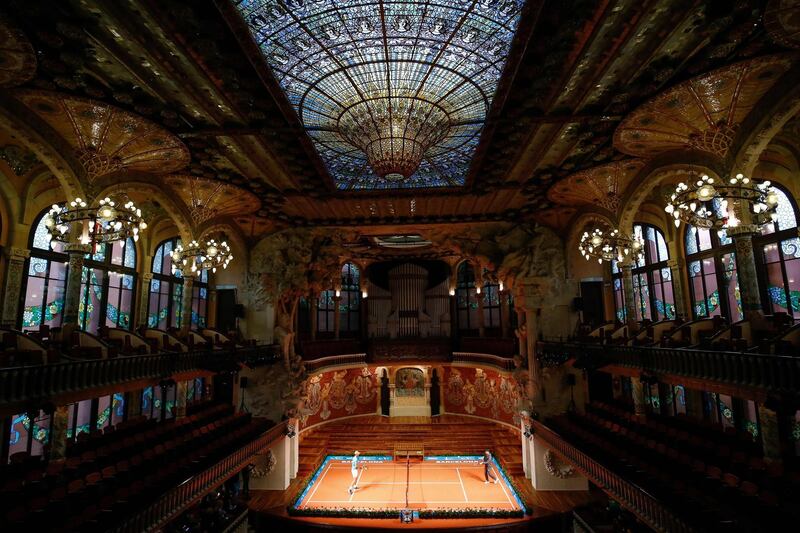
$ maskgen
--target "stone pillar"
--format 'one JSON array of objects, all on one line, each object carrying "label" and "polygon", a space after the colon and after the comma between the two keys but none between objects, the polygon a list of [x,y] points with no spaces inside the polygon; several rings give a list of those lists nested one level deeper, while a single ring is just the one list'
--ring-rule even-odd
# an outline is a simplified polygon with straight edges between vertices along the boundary
[{"label": "stone pillar", "polygon": [[182,418],[186,416],[187,399],[186,400],[187,392],[187,381],[181,380],[176,382],[176,386],[175,419]]},{"label": "stone pillar", "polygon": [[187,332],[191,327],[192,297],[194,279],[190,276],[186,276],[183,281],[183,289],[181,301],[181,313],[179,326],[181,330]]},{"label": "stone pillar", "polygon": [[[79,307],[81,296],[81,287],[82,271],[84,264],[84,258],[85,254],[90,253],[92,248],[88,245],[78,244],[67,244],[65,248],[69,258],[69,265],[66,283],[64,302],[62,326],[72,325],[77,327],[79,318]],[[68,338],[64,341],[69,342]]]},{"label": "stone pillar", "polygon": [[633,264],[630,262],[626,262],[621,265],[623,283],[625,306],[626,322],[631,330],[628,333],[631,337],[636,324],[635,302],[632,275]]},{"label": "stone pillar", "polygon": [[533,389],[529,391],[534,407],[544,403],[542,374],[538,360],[536,344],[539,337],[539,314],[546,299],[546,288],[541,282],[524,283],[525,335],[530,387]]},{"label": "stone pillar", "polygon": [[289,420],[287,427],[287,438],[289,442],[290,461],[289,462],[289,477],[292,479],[296,478],[299,468],[299,420],[295,418]]},{"label": "stone pillar", "polygon": [[501,322],[501,334],[503,338],[509,338],[511,334],[510,329],[510,313],[509,296],[507,290],[499,291]]},{"label": "stone pillar", "polygon": [[523,462],[523,470],[526,478],[531,479],[532,473],[531,464],[530,445],[529,441],[530,437],[530,432],[527,437],[525,432],[528,432],[529,421],[526,416],[522,416],[520,426],[521,445]]},{"label": "stone pillar", "polygon": [[485,328],[484,305],[484,301],[485,295],[482,288],[478,285],[476,285],[480,291],[476,293],[477,298],[478,308],[478,325],[479,337],[485,337]]},{"label": "stone pillar", "polygon": [[141,282],[136,326],[148,326],[149,300],[150,286],[154,275],[150,272],[148,272],[141,275]]},{"label": "stone pillar", "polygon": [[672,259],[667,262],[671,274],[676,318],[681,319],[686,319],[688,310],[686,304],[686,300],[684,296],[684,287],[683,278],[686,271],[685,266],[685,261],[682,259]]},{"label": "stone pillar", "polygon": [[646,413],[646,409],[644,385],[638,377],[631,377],[632,391],[634,406],[634,413],[638,416],[643,417]]},{"label": "stone pillar", "polygon": [[334,329],[335,339],[340,339],[340,307],[341,295],[337,296],[334,296],[333,300],[334,302]]},{"label": "stone pillar", "polygon": [[763,450],[764,458],[770,460],[782,460],[782,448],[780,436],[780,431],[779,416],[777,412],[758,402],[758,412]]},{"label": "stone pillar", "polygon": [[754,315],[762,315],[761,301],[756,270],[756,264],[752,239],[754,234],[758,233],[758,227],[754,225],[741,225],[727,230],[727,234],[733,239],[736,257],[737,275],[740,291],[743,311],[745,319],[750,319]]},{"label": "stone pillar", "polygon": [[68,421],[69,412],[68,405],[57,406],[51,417],[50,434],[50,439],[49,456],[50,460],[62,460],[66,458],[67,436]]},{"label": "stone pillar", "polygon": [[24,272],[25,261],[30,257],[30,250],[12,247],[6,250],[8,263],[5,280],[4,300],[2,310],[2,319],[0,322],[4,327],[15,329],[19,316],[19,309],[21,298],[20,294]]},{"label": "stone pillar", "polygon": [[319,299],[313,296],[310,299],[310,314],[311,340],[316,340],[318,325],[318,317]]}]

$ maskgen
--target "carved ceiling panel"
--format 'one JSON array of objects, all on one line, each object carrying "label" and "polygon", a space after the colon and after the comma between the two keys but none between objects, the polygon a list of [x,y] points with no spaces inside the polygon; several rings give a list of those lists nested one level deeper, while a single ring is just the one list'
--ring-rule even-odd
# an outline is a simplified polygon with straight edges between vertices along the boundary
[{"label": "carved ceiling panel", "polygon": [[195,225],[199,225],[208,221],[219,217],[239,215],[250,215],[260,209],[261,203],[257,196],[248,191],[225,182],[188,175],[182,174],[165,176],[164,182],[172,189],[188,208]]},{"label": "carved ceiling panel", "polygon": [[640,159],[634,159],[614,162],[578,172],[555,184],[548,192],[548,198],[556,204],[570,206],[596,205],[603,208],[612,213],[616,213],[619,207],[620,199],[632,180],[645,165],[645,161]]},{"label": "carved ceiling panel", "polygon": [[37,62],[34,48],[23,32],[12,24],[7,18],[0,16],[0,88],[6,88],[20,85],[30,80],[35,75]]}]

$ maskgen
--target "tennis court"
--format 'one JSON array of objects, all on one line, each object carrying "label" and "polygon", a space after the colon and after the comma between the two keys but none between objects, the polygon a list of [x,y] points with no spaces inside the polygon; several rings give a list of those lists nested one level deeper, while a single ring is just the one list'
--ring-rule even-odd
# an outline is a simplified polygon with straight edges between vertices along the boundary
[{"label": "tennis court", "polygon": [[361,456],[360,461],[366,468],[361,471],[357,491],[352,495],[347,492],[353,478],[349,467],[352,456],[327,456],[295,503],[296,509],[403,509],[460,509],[519,510],[523,508],[518,496],[495,462],[493,467],[500,483],[484,484],[484,467],[479,463],[481,456],[430,456],[417,461],[395,460],[389,456]]}]

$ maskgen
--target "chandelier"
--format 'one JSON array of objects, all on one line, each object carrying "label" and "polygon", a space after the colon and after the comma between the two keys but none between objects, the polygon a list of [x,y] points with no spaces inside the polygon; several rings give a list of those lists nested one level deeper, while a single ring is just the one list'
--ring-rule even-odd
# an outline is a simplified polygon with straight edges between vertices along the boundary
[{"label": "chandelier", "polygon": [[170,253],[172,261],[172,274],[179,272],[184,276],[188,273],[192,275],[198,275],[204,270],[210,270],[215,273],[218,267],[226,268],[233,257],[229,245],[224,241],[217,242],[213,239],[209,239],[202,245],[193,239],[185,249],[180,243]]},{"label": "chandelier", "polygon": [[721,181],[717,182],[706,174],[689,184],[680,182],[669,198],[665,211],[674,217],[674,222],[677,228],[683,222],[698,228],[713,228],[718,230],[736,227],[742,222],[737,218],[734,206],[738,204],[743,211],[751,213],[749,223],[759,226],[763,226],[777,219],[778,194],[768,180],[757,184],[740,173],[727,182]]},{"label": "chandelier", "polygon": [[605,261],[610,262],[614,260],[621,262],[633,251],[638,257],[642,252],[644,243],[640,236],[627,237],[621,234],[618,229],[607,230],[605,231],[599,227],[596,227],[590,231],[585,231],[582,236],[578,248],[587,261],[592,257],[596,258],[601,265]]},{"label": "chandelier", "polygon": [[95,252],[97,244],[108,243],[125,240],[130,237],[138,241],[140,231],[146,229],[147,225],[142,217],[141,210],[137,208],[133,202],[125,198],[121,201],[128,200],[122,205],[107,197],[100,200],[97,207],[90,207],[85,200],[78,198],[62,206],[54,204],[44,219],[44,224],[47,229],[52,248],[56,247],[56,242],[67,243],[72,242],[71,233],[76,224],[81,224],[82,230],[78,242],[85,245],[93,245]]}]

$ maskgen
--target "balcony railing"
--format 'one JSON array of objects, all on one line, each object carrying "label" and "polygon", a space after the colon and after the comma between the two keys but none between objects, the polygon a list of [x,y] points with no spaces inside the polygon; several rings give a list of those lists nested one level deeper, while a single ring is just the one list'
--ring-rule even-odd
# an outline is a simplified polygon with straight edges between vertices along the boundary
[{"label": "balcony railing", "polygon": [[360,364],[366,364],[366,353],[353,353],[355,354],[335,355],[312,360],[304,361],[305,368],[309,371],[314,371],[324,367],[343,365]]},{"label": "balcony railing", "polygon": [[658,531],[667,531],[672,533],[689,532],[694,530],[662,502],[637,485],[625,479],[597,462],[569,443],[551,429],[537,421],[532,421],[534,433],[534,438],[550,449],[563,460],[571,464],[584,476],[620,502],[621,505],[636,515],[649,526]]},{"label": "balcony railing", "polygon": [[454,362],[466,362],[480,364],[486,364],[496,366],[506,370],[512,370],[514,367],[514,362],[512,358],[506,357],[501,357],[494,355],[482,353],[462,352],[454,352],[452,360]]},{"label": "balcony railing", "polygon": [[0,368],[0,405],[39,400],[63,394],[120,384],[137,380],[167,378],[177,373],[195,370],[205,370],[220,371],[242,362],[258,363],[271,358],[271,346],[248,346],[240,348],[198,351],[183,353],[165,353],[149,355],[123,356],[106,359],[96,359],[78,360],[42,365]]},{"label": "balcony railing", "polygon": [[217,463],[198,474],[189,478],[164,494],[144,509],[110,530],[116,533],[136,533],[158,529],[219,486],[227,479],[250,463],[255,455],[262,452],[285,433],[288,420],[270,429],[259,437]]},{"label": "balcony railing", "polygon": [[548,358],[576,358],[576,366],[584,368],[597,368],[609,365],[637,368],[655,374],[669,374],[742,386],[769,389],[773,392],[793,392],[800,388],[800,357],[740,352],[729,352],[697,349],[627,346],[565,342],[542,341],[537,344],[538,355]]}]

